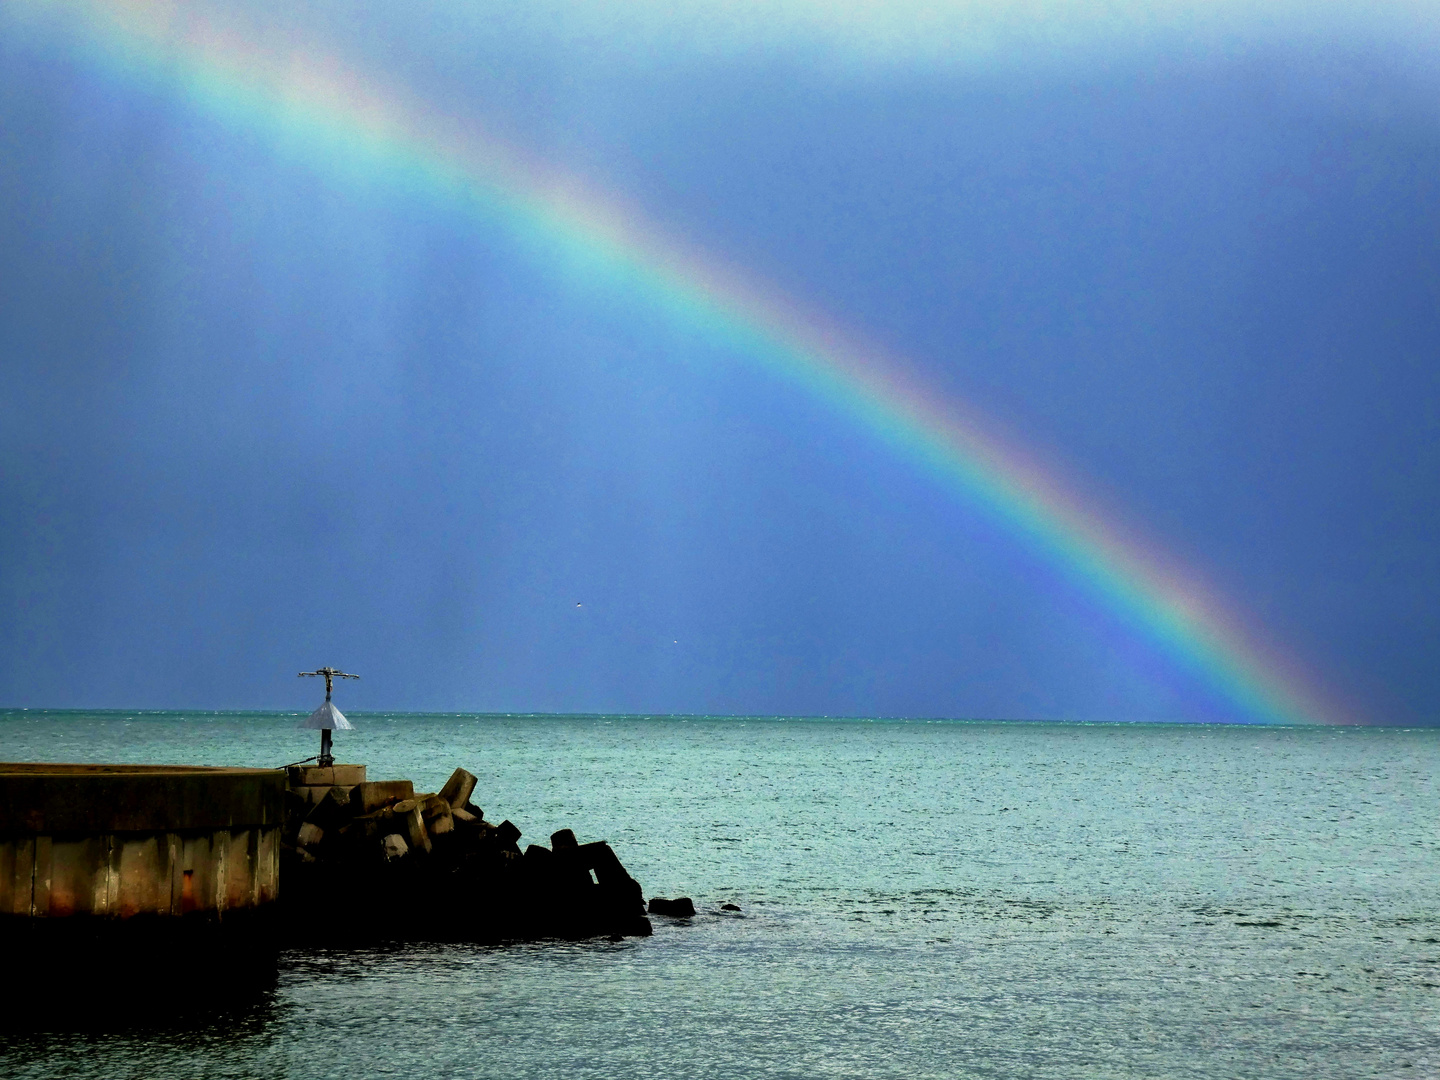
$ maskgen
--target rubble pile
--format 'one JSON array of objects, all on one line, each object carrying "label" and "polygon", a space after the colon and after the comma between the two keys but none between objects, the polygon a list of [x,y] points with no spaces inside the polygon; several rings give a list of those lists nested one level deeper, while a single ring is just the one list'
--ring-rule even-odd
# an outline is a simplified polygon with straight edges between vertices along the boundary
[{"label": "rubble pile", "polygon": [[520,829],[507,820],[493,825],[472,801],[477,777],[458,768],[438,793],[415,793],[410,780],[366,782],[364,765],[336,765],[328,768],[291,766],[282,843],[280,900],[288,925],[308,938],[359,935],[392,939],[495,940],[538,937],[643,936],[651,932],[641,889],[605,842],[580,844],[568,828],[552,834],[550,847],[532,843],[519,849]]}]

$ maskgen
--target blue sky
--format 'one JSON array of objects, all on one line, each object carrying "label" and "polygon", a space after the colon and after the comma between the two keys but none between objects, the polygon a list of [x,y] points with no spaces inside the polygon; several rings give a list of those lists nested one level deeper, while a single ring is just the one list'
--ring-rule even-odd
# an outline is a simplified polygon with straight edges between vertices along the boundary
[{"label": "blue sky", "polygon": [[[345,691],[354,708],[712,712],[1136,719],[1238,719],[1231,708],[1003,530],[825,408],[602,281],[588,281],[447,204],[209,116],[160,84],[123,81],[76,58],[62,24],[37,34],[0,21],[0,705],[308,708],[294,671],[330,662],[366,676]],[[1440,138],[1433,22],[1421,8],[1121,5],[1088,16],[1057,7],[810,5],[428,5],[397,14],[388,5],[237,5],[227,17],[258,40],[301,42],[529,150],[771,287],[907,358],[937,395],[972,403],[1210,581],[1325,683],[1376,721],[1435,719],[1440,367]]]}]

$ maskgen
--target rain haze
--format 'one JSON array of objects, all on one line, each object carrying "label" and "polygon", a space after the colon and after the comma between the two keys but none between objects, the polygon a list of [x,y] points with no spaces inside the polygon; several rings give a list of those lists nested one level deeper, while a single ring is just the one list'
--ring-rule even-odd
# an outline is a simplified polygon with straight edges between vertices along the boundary
[{"label": "rain haze", "polygon": [[[937,411],[975,416],[1089,513],[1221,600],[1266,658],[1349,720],[1410,725],[1436,721],[1440,513],[1440,21],[1427,5],[1036,5],[139,3],[119,6],[16,1],[0,21],[0,706],[309,709],[314,691],[293,673],[325,663],[364,674],[344,691],[346,708],[1150,720],[1256,720],[1194,649],[1164,636],[989,501],[765,355],[771,332],[721,333],[678,300],[687,276],[657,285],[584,231],[603,205],[625,234],[663,237],[854,354],[879,357]],[[398,101],[427,145],[455,131],[527,163],[488,200],[354,121]],[[504,202],[538,175],[561,184],[580,224],[546,229]],[[281,71],[299,91],[267,98]]]}]

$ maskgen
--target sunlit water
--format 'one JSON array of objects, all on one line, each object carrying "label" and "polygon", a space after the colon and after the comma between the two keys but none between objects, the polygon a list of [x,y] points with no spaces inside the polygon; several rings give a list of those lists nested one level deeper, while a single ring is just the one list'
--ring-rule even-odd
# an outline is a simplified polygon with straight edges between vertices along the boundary
[{"label": "sunlit water", "polygon": [[[58,1014],[44,1033],[0,1035],[0,1075],[15,1077],[755,1077],[1440,1077],[1440,859],[1436,859],[1440,731],[707,719],[354,716],[358,730],[337,736],[339,758],[368,763],[372,778],[407,777],[433,791],[458,764],[481,777],[476,799],[491,820],[513,819],[534,842],[567,825],[583,840],[607,838],[649,895],[691,895],[702,913],[689,924],[657,919],[652,939],[494,948],[455,946],[282,954],[278,982],[232,1010],[166,1025],[167,1001],[154,1002],[157,1025],[81,1031]],[[291,716],[0,713],[0,759],[280,765],[315,751]],[[124,992],[98,973],[77,979],[77,994]]]}]

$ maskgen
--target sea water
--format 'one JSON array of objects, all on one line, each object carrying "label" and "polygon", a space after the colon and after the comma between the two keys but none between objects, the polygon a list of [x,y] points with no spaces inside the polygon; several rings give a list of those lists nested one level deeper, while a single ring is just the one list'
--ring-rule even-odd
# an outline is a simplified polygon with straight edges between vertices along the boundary
[{"label": "sea water", "polygon": [[[276,980],[217,1013],[174,1013],[202,958],[177,958],[174,998],[115,1025],[69,1022],[65,1001],[37,1029],[0,1032],[0,1075],[11,1077],[659,1077],[1440,1077],[1440,730],[1411,730],[714,718],[355,715],[356,731],[337,733],[337,756],[434,791],[456,765],[474,771],[487,820],[512,819],[534,843],[567,826],[583,840],[607,839],[649,896],[692,896],[700,913],[688,922],[657,918],[649,940],[284,951]],[[0,759],[280,766],[314,752],[314,732],[295,732],[296,715],[0,712]],[[76,973],[76,1002],[125,993],[112,972]]]}]

